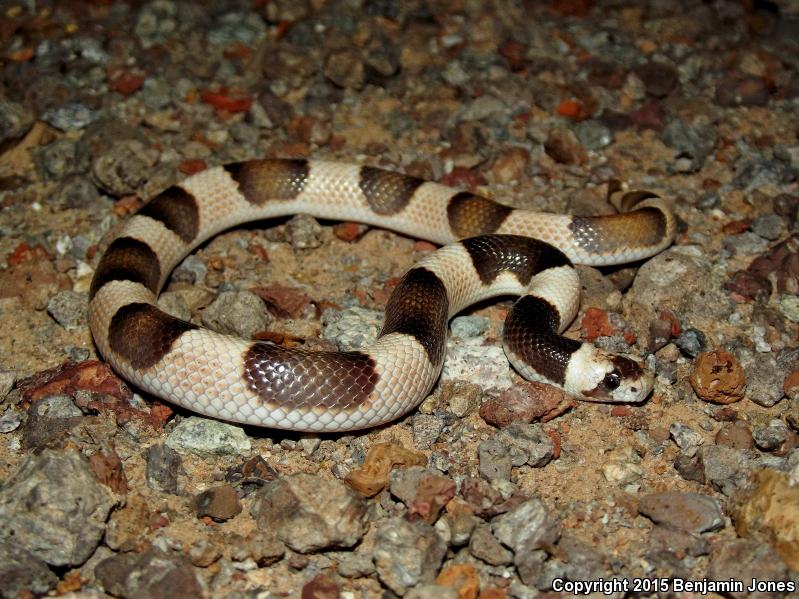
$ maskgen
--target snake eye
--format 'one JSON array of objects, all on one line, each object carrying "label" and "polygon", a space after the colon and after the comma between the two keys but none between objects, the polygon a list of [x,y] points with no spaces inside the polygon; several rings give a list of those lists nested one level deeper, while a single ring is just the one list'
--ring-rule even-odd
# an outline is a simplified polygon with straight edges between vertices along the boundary
[{"label": "snake eye", "polygon": [[611,390],[615,390],[620,386],[621,382],[621,378],[620,374],[616,369],[610,373],[606,374],[603,382],[607,389]]}]

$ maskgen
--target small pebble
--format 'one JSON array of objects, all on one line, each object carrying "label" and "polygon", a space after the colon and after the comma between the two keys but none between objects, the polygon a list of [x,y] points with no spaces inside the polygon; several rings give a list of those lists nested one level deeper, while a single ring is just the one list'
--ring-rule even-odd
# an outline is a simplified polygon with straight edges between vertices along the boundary
[{"label": "small pebble", "polygon": [[364,347],[374,342],[382,326],[383,314],[375,310],[369,310],[358,306],[354,306],[341,311],[325,310],[322,315],[322,322],[325,328],[322,335],[324,339],[334,342],[338,349],[344,351],[356,350]]},{"label": "small pebble", "polygon": [[182,465],[182,461],[180,456],[177,452],[167,445],[163,444],[154,444],[148,448],[146,455],[146,478],[148,486],[154,490],[172,494],[178,494],[178,473]]},{"label": "small pebble", "polygon": [[527,167],[530,161],[530,154],[526,149],[519,147],[515,147],[498,153],[491,168],[491,172],[495,181],[500,184],[505,183],[511,183],[519,180],[523,178]]},{"label": "small pebble", "polygon": [[99,118],[99,113],[80,103],[67,103],[49,110],[42,114],[41,120],[64,132],[82,130]]},{"label": "small pebble", "polygon": [[767,426],[755,427],[752,432],[752,436],[757,447],[764,451],[773,451],[780,448],[787,440],[789,435],[789,431],[787,426],[782,420],[776,419],[772,419]]},{"label": "small pebble", "polygon": [[21,415],[14,410],[7,410],[0,418],[0,433],[6,433],[14,431],[20,426],[22,419]]},{"label": "small pebble", "polygon": [[679,73],[671,64],[660,62],[651,61],[635,69],[635,75],[641,80],[648,95],[660,98],[668,96],[673,90],[679,86]]},{"label": "small pebble", "polygon": [[7,478],[0,492],[0,518],[4,524],[0,529],[0,540],[13,540],[14,544],[29,551],[52,566],[61,567],[82,565],[98,546],[105,531],[105,523],[115,501],[107,487],[101,484],[90,469],[87,460],[74,450],[62,452],[46,449],[39,454],[30,454],[16,473]]},{"label": "small pebble", "polygon": [[770,241],[774,241],[783,235],[786,230],[785,222],[783,218],[776,214],[771,213],[759,216],[751,223],[751,228],[754,233],[763,238]]},{"label": "small pebble", "polygon": [[694,358],[700,353],[706,349],[707,345],[707,340],[704,333],[694,328],[688,328],[681,333],[674,343],[687,357]]},{"label": "small pebble", "polygon": [[641,459],[630,445],[624,445],[606,454],[605,462],[602,466],[602,471],[604,478],[608,481],[616,484],[621,487],[630,487],[631,491],[633,486],[637,485],[643,476],[643,470],[640,464]]},{"label": "small pebble", "polygon": [[580,142],[586,147],[591,150],[598,151],[610,145],[614,140],[614,136],[611,129],[599,121],[591,119],[576,124],[575,128],[575,132]]},{"label": "small pebble", "polygon": [[303,554],[324,549],[351,547],[358,543],[366,532],[366,504],[355,492],[342,482],[310,474],[300,473],[282,477],[266,483],[254,496],[255,500],[251,512],[261,528],[273,531],[281,541],[293,550]]},{"label": "small pebble", "polygon": [[57,584],[58,578],[47,566],[45,562],[13,540],[0,540],[0,580],[3,584],[2,591],[2,597],[19,597],[30,596],[34,593],[38,595],[44,595]]},{"label": "small pebble", "polygon": [[202,517],[207,516],[218,522],[222,522],[234,517],[242,511],[242,507],[241,502],[235,490],[229,485],[220,485],[206,490],[199,494],[194,499],[194,505],[198,517]]},{"label": "small pebble", "polygon": [[544,144],[545,151],[557,162],[570,165],[577,164],[583,164],[588,159],[586,151],[575,134],[571,130],[563,128],[554,128],[550,132]]},{"label": "small pebble", "polygon": [[424,583],[416,586],[409,590],[404,596],[405,599],[462,599],[462,595],[459,595],[458,590],[452,587],[439,584],[429,583]]},{"label": "small pebble", "polygon": [[696,393],[702,400],[721,404],[730,404],[743,399],[746,386],[744,371],[735,357],[731,354],[722,350],[702,353],[697,356],[693,372],[690,378],[691,385]]},{"label": "small pebble", "polygon": [[202,323],[216,331],[249,339],[257,332],[266,330],[271,322],[271,318],[262,300],[255,294],[249,291],[224,291],[202,312]]},{"label": "small pebble", "polygon": [[709,496],[696,493],[686,493],[667,491],[644,496],[639,501],[638,509],[640,513],[648,517],[658,524],[692,533],[699,533],[716,530],[723,529],[724,523],[721,507],[715,499]]},{"label": "small pebble", "polygon": [[771,407],[780,402],[784,395],[784,381],[785,373],[773,353],[763,354],[757,353],[748,361],[744,370],[746,378],[751,383],[747,385],[746,394],[748,399],[764,407]]},{"label": "small pebble", "polygon": [[783,295],[779,301],[780,312],[790,321],[795,323],[799,323],[799,296],[793,295]]},{"label": "small pebble", "polygon": [[17,374],[13,371],[0,368],[0,400],[3,400],[9,394],[17,380]]},{"label": "small pebble", "polygon": [[419,449],[429,449],[437,441],[445,426],[444,420],[439,414],[431,414],[415,413],[412,419],[412,433],[414,446]]},{"label": "small pebble", "polygon": [[497,439],[508,448],[509,455],[513,466],[521,466],[526,464],[536,468],[541,468],[547,465],[552,459],[554,455],[554,444],[552,439],[539,424],[513,424],[499,431]]},{"label": "small pebble", "polygon": [[339,561],[337,569],[338,574],[347,578],[360,578],[369,576],[375,572],[375,566],[372,557],[366,553],[355,551],[357,552],[344,553]]},{"label": "small pebble", "polygon": [[685,454],[690,456],[695,454],[698,449],[704,442],[703,436],[692,429],[688,426],[681,423],[673,423],[669,429],[669,433],[677,445]]},{"label": "small pebble", "polygon": [[239,536],[235,536],[231,544],[231,558],[237,561],[253,560],[259,567],[264,567],[276,562],[283,558],[286,552],[286,548],[271,531],[257,530],[245,538]]},{"label": "small pebble", "polygon": [[69,331],[77,330],[85,326],[87,321],[87,298],[85,294],[78,293],[68,290],[64,290],[59,292],[48,301],[47,306],[47,313],[63,327]]},{"label": "small pebble", "polygon": [[475,338],[483,335],[488,328],[489,322],[487,318],[479,316],[458,316],[452,320],[450,325],[453,336],[463,339]]},{"label": "small pebble", "polygon": [[142,553],[116,554],[100,562],[95,569],[95,575],[104,589],[116,597],[146,597],[154,599],[188,599],[204,596],[203,588],[192,564],[187,556],[177,553],[168,553],[154,546]]},{"label": "small pebble", "polygon": [[323,71],[324,75],[331,81],[340,87],[347,88],[360,89],[364,86],[365,74],[364,65],[359,52],[352,48],[345,48],[329,53],[325,60]]},{"label": "small pebble", "polygon": [[482,525],[476,527],[472,533],[469,543],[469,551],[475,557],[491,565],[497,566],[508,565],[513,562],[513,553],[501,545],[493,535],[490,526],[486,525]]},{"label": "small pebble", "polygon": [[0,145],[23,136],[30,129],[34,122],[35,118],[33,112],[27,107],[22,104],[5,99],[0,100]]},{"label": "small pebble", "polygon": [[728,423],[719,430],[715,439],[716,444],[738,449],[750,449],[754,447],[754,442],[752,432],[747,424],[741,420],[736,422]]},{"label": "small pebble", "polygon": [[715,148],[718,136],[714,127],[710,125],[695,125],[687,123],[681,119],[676,119],[667,125],[661,135],[664,142],[675,151],[675,160],[670,167],[675,172],[695,172],[702,168],[708,156]]},{"label": "small pebble", "polygon": [[715,100],[718,105],[724,107],[747,106],[764,106],[769,103],[770,95],[764,79],[756,76],[745,76],[738,74],[733,74],[723,79],[716,87]]},{"label": "small pebble", "polygon": [[171,280],[178,282],[187,282],[193,284],[200,284],[204,282],[208,269],[206,263],[194,254],[190,254],[176,267],[171,276]]},{"label": "small pebble", "polygon": [[479,443],[477,450],[479,463],[478,468],[481,475],[487,480],[491,481],[499,479],[502,480],[510,480],[512,467],[512,460],[508,449],[502,442],[497,439],[492,439]]},{"label": "small pebble", "polygon": [[420,583],[430,583],[435,579],[446,552],[446,545],[431,526],[419,521],[411,522],[399,517],[394,517],[382,521],[377,524],[373,557],[376,570],[380,581],[392,591],[401,596],[411,588]]},{"label": "small pebble", "polygon": [[240,427],[225,423],[195,416],[191,416],[181,421],[169,435],[166,441],[168,447],[178,452],[189,452],[204,456],[218,456],[248,454],[251,450],[251,441]]},{"label": "small pebble", "polygon": [[302,448],[304,454],[309,457],[313,454],[320,445],[321,440],[318,436],[312,435],[307,435],[299,439],[299,443]]},{"label": "small pebble", "polygon": [[717,445],[706,445],[700,449],[699,455],[705,482],[728,497],[745,483],[751,466],[750,466],[745,453],[741,450]]}]

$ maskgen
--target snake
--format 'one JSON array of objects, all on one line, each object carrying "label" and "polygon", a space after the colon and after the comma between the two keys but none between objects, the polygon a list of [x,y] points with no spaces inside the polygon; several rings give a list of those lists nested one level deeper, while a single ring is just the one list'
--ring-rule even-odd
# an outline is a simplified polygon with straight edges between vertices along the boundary
[{"label": "snake", "polygon": [[[373,166],[319,160],[278,158],[250,160],[207,168],[156,194],[118,229],[99,258],[89,289],[89,323],[98,351],[117,373],[137,388],[200,415],[237,423],[304,432],[349,431],[382,425],[406,415],[430,393],[443,368],[449,319],[476,302],[504,295],[520,296],[506,316],[502,342],[510,363],[526,379],[547,383],[578,399],[602,402],[643,402],[653,388],[653,378],[640,361],[561,335],[579,309],[580,281],[573,264],[608,265],[644,260],[667,248],[675,238],[675,218],[662,198],[648,191],[617,192],[623,208],[617,213],[599,216],[570,216],[513,208],[475,193]],[[295,214],[372,225],[443,246],[420,259],[398,282],[386,304],[384,325],[373,345],[356,351],[319,351],[222,334],[168,314],[156,306],[158,294],[173,269],[196,247],[220,232],[244,223]]]}]

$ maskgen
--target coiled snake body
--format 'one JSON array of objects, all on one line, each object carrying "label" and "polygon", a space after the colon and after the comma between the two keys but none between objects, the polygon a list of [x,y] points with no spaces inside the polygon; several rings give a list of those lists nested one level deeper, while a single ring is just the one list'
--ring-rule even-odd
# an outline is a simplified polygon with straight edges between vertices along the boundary
[{"label": "coiled snake body", "polygon": [[[498,295],[521,295],[505,322],[504,343],[509,360],[525,378],[551,383],[579,398],[602,401],[642,401],[652,388],[652,377],[635,361],[558,335],[577,314],[580,284],[571,262],[595,265],[615,264],[646,258],[669,246],[674,236],[674,219],[659,199],[641,191],[624,197],[636,209],[622,214],[598,217],[571,217],[513,209],[476,195],[378,168],[329,162],[297,160],[256,160],[208,169],[157,195],[126,223],[101,257],[90,289],[90,326],[100,353],[121,375],[145,391],[202,414],[226,420],[283,429],[307,431],[343,431],[379,425],[407,413],[427,395],[441,372],[448,319],[474,302]],[[375,344],[358,352],[312,352],[222,335],[170,316],[155,306],[156,296],[173,267],[196,246],[221,231],[241,223],[295,213],[367,223],[446,245],[417,263],[398,284],[387,305],[385,324]]]}]

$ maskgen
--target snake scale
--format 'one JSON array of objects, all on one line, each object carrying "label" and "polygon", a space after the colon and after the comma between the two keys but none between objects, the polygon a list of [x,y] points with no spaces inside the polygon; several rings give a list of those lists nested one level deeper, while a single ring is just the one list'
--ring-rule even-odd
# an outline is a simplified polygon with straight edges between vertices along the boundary
[{"label": "snake scale", "polygon": [[[395,419],[411,410],[429,393],[443,366],[448,319],[472,303],[491,297],[512,294],[521,296],[506,318],[503,343],[510,361],[523,377],[556,385],[574,397],[596,401],[641,402],[652,389],[652,378],[638,362],[559,335],[577,314],[580,284],[572,263],[603,265],[624,263],[652,256],[673,242],[676,220],[660,199],[644,191],[624,195],[625,212],[609,216],[581,217],[540,213],[507,207],[484,197],[383,169],[344,163],[290,159],[263,159],[209,168],[158,194],[124,224],[100,258],[90,289],[89,312],[91,330],[100,353],[122,376],[142,390],[206,416],[253,425],[300,431],[342,431],[372,427]],[[403,276],[387,303],[384,327],[372,347],[350,352],[316,352],[222,335],[164,313],[154,303],[171,270],[194,248],[219,232],[245,222],[298,213],[331,219],[360,222],[446,245],[425,257]]]}]

